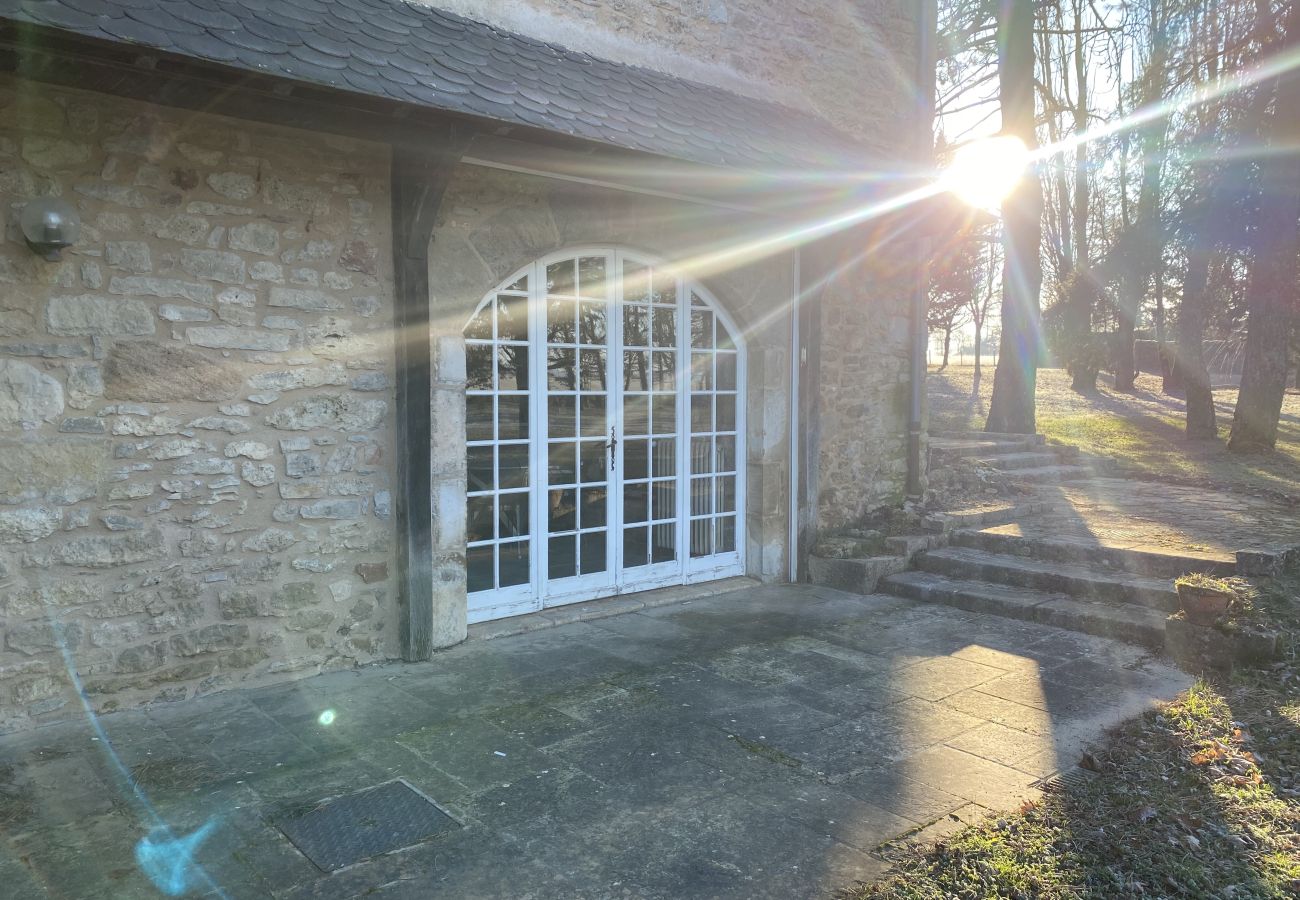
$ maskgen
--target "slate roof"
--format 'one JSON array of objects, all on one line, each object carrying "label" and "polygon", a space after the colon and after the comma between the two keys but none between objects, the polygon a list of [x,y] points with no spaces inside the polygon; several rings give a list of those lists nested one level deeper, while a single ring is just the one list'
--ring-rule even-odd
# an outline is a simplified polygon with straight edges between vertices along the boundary
[{"label": "slate roof", "polygon": [[0,0],[0,18],[48,26],[92,38],[130,44],[266,75],[550,131],[695,162],[742,167],[787,166],[841,168],[865,157],[861,147],[814,115],[637,67],[608,61],[403,0]]}]

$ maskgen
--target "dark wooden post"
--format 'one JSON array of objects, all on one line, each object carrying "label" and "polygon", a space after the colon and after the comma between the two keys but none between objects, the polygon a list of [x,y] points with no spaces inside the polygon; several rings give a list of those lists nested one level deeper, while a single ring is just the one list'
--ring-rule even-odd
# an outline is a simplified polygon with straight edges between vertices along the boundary
[{"label": "dark wooden post", "polygon": [[432,369],[430,323],[429,252],[436,216],[452,173],[472,137],[472,130],[457,123],[392,145],[391,190],[394,266],[394,314],[396,361],[396,436],[397,482],[394,497],[398,542],[398,583],[402,658],[410,662],[431,657],[433,622],[432,599],[433,562],[431,468],[431,411]]}]

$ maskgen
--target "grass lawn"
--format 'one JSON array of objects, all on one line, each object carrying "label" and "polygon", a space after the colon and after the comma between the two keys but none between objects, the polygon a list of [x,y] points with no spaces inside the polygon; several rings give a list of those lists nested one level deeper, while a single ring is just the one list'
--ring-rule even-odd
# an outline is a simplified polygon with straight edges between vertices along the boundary
[{"label": "grass lawn", "polygon": [[[1228,454],[1225,446],[1236,397],[1236,389],[1214,391],[1222,440],[1189,442],[1184,436],[1184,405],[1181,400],[1161,395],[1158,376],[1141,375],[1134,394],[1117,393],[1108,387],[1104,375],[1097,395],[1079,395],[1070,389],[1068,373],[1059,369],[1040,370],[1038,384],[1038,429],[1051,439],[1078,446],[1086,453],[1117,458],[1126,474],[1143,478],[1160,478],[1275,495],[1300,502],[1300,392],[1289,392],[1284,402],[1276,454],[1241,456]],[[931,371],[929,391],[931,430],[982,430],[992,390],[992,369],[986,369],[978,398],[972,399],[973,368],[952,366],[942,373]]]}]

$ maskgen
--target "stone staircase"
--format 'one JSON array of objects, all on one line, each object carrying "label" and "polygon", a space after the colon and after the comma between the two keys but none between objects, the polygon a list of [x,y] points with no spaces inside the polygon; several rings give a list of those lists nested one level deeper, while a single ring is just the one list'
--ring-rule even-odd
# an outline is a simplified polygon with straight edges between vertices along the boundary
[{"label": "stone staircase", "polygon": [[1048,444],[1042,435],[1021,435],[978,432],[935,432],[930,437],[930,469],[949,467],[960,463],[974,464],[996,470],[1009,480],[1025,484],[1051,484],[1084,479],[1103,473],[1106,461],[1098,459],[1085,459],[1076,447]]},{"label": "stone staircase", "polygon": [[1172,580],[1180,574],[1196,571],[1220,575],[1235,572],[1235,563],[1149,551],[1141,551],[1025,537],[994,530],[958,529],[948,533],[946,545],[927,549],[913,556],[914,569],[882,578],[878,586],[879,591],[919,601],[938,603],[1137,643],[1159,650],[1164,647],[1165,617],[1179,608]]}]

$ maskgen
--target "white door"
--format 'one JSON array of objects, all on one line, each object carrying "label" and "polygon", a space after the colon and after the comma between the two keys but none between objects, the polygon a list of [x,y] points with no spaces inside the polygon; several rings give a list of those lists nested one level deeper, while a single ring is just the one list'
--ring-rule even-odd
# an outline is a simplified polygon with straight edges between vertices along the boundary
[{"label": "white door", "polygon": [[467,559],[471,622],[634,590],[722,577],[743,572],[743,409],[744,353],[732,324],[703,289],[651,260],[622,250],[596,249],[538,260],[489,295],[465,329],[467,351],[468,527]]}]

